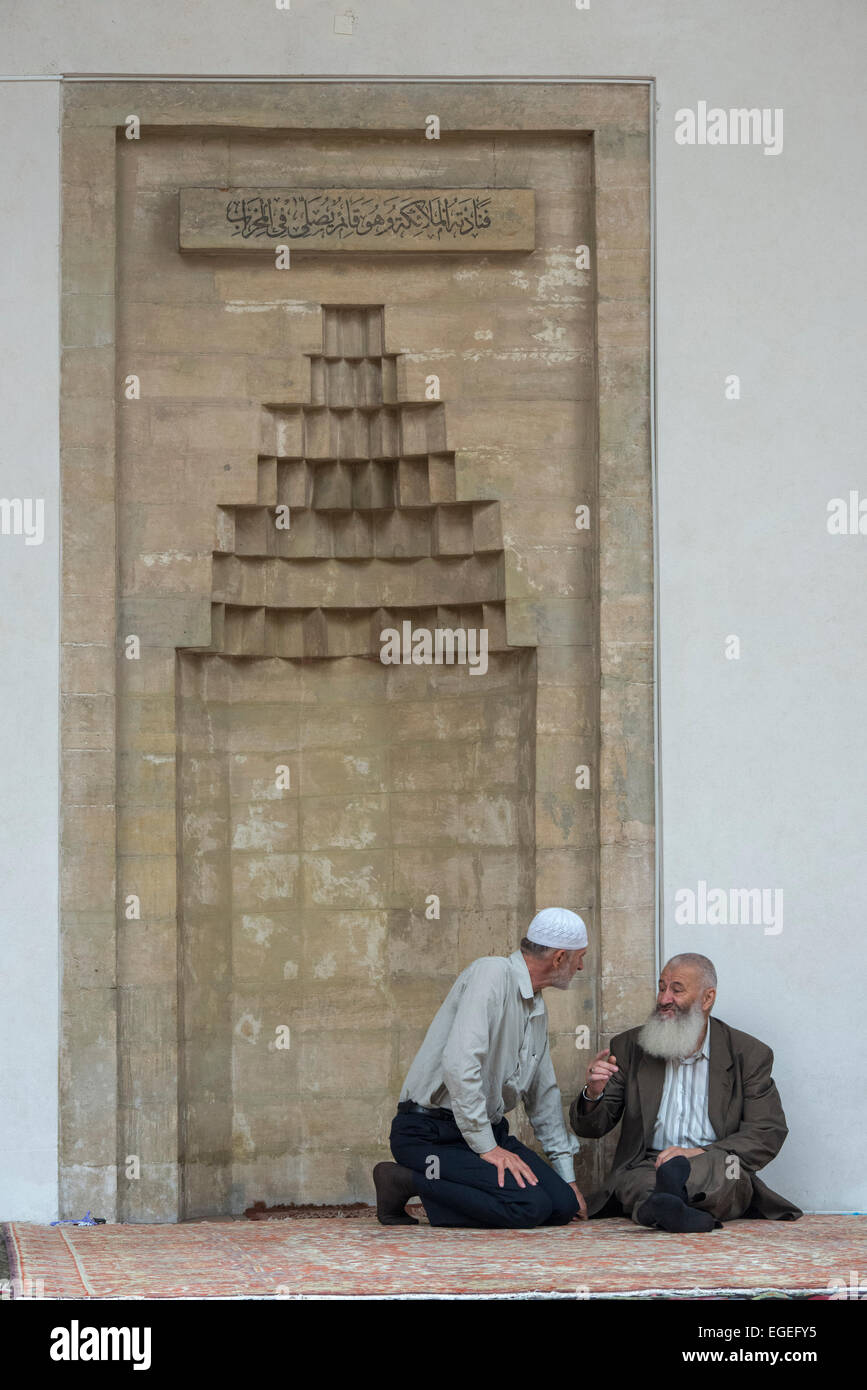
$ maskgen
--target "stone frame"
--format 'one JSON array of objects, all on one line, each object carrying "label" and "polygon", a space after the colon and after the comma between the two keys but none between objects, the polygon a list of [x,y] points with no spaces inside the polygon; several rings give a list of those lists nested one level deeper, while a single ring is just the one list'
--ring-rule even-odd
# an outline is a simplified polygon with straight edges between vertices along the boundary
[{"label": "stone frame", "polygon": [[[115,357],[115,252],[116,140],[131,112],[144,126],[418,130],[446,98],[453,129],[592,134],[596,228],[597,360],[599,401],[597,575],[600,710],[596,788],[599,854],[594,930],[602,952],[596,987],[600,1031],[592,1047],[633,1023],[646,1002],[656,967],[651,188],[652,83],[293,80],[281,82],[71,80],[64,83],[62,128],[61,493],[62,527],[61,704],[61,918],[60,1215],[77,1216],[88,1208],[111,1220],[176,1220],[178,1215],[176,999],[171,915],[145,942],[118,931],[124,912],[117,869],[126,830],[115,799],[124,732],[116,703],[118,640],[135,615],[126,611],[119,629],[115,487],[115,403],[123,376]],[[207,645],[210,629],[209,604],[179,597],[164,639],[165,659],[174,663],[174,645]],[[120,1041],[128,1034],[152,1056],[153,1089],[145,1100],[125,1071]],[[138,1202],[120,1202],[117,1177],[129,1152],[144,1153],[147,1173]],[[164,824],[166,851],[150,868],[169,903],[175,890],[174,826]],[[120,978],[153,984],[150,994],[118,988]]]}]

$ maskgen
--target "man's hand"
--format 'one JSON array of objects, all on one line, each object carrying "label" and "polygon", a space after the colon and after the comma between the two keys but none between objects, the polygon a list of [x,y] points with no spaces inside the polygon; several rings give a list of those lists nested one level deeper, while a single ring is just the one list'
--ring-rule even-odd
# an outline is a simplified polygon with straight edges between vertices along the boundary
[{"label": "man's hand", "polygon": [[481,1158],[493,1164],[498,1169],[498,1187],[504,1187],[504,1175],[506,1171],[511,1172],[519,1187],[524,1188],[527,1184],[524,1179],[532,1186],[537,1185],[538,1179],[529,1166],[516,1154],[497,1145],[494,1149],[480,1155]]},{"label": "man's hand", "polygon": [[661,1164],[677,1156],[683,1156],[690,1160],[706,1151],[701,1148],[694,1148],[686,1149],[682,1147],[674,1146],[667,1148],[660,1152],[655,1161],[655,1168],[659,1168]]},{"label": "man's hand", "polygon": [[575,1194],[579,1204],[579,1211],[572,1219],[573,1221],[584,1220],[588,1220],[586,1202],[580,1190],[575,1182],[570,1182],[569,1185]]},{"label": "man's hand", "polygon": [[616,1058],[606,1049],[601,1050],[592,1060],[588,1067],[586,1075],[586,1093],[595,1100],[599,1097],[613,1074],[619,1070],[616,1064]]}]

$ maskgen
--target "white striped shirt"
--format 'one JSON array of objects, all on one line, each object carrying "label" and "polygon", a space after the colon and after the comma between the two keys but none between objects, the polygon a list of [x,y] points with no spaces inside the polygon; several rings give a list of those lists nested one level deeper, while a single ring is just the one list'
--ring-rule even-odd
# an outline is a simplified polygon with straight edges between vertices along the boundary
[{"label": "white striped shirt", "polygon": [[664,1088],[653,1133],[652,1147],[659,1152],[670,1147],[692,1148],[705,1146],[718,1138],[710,1123],[708,1111],[708,1080],[710,1045],[710,1028],[708,1027],[703,1047],[683,1060],[667,1060]]}]

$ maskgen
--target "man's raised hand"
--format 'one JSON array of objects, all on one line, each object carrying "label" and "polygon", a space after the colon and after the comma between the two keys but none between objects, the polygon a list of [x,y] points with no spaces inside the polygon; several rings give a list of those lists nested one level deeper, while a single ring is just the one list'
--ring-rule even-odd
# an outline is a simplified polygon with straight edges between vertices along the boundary
[{"label": "man's raised hand", "polygon": [[619,1070],[616,1064],[616,1057],[606,1048],[600,1051],[592,1060],[588,1067],[586,1077],[586,1093],[595,1100],[599,1097],[613,1074]]},{"label": "man's raised hand", "polygon": [[497,1145],[491,1150],[479,1156],[492,1164],[498,1169],[498,1187],[504,1187],[504,1174],[507,1170],[512,1174],[520,1188],[526,1187],[525,1177],[530,1185],[537,1185],[538,1179],[529,1166],[516,1154]]}]

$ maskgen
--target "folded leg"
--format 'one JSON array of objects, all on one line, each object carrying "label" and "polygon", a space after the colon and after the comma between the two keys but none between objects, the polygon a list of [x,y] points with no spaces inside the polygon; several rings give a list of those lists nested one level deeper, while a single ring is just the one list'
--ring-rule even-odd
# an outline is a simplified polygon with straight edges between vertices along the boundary
[{"label": "folded leg", "polygon": [[[711,1149],[688,1160],[689,1171],[685,1178],[686,1200],[689,1207],[707,1213],[717,1221],[726,1221],[742,1216],[749,1206],[752,1198],[752,1185],[749,1173],[731,1162],[731,1157],[721,1150]],[[649,1157],[621,1173],[615,1182],[614,1193],[626,1213],[639,1225],[638,1213],[646,1199],[657,1192],[658,1171],[655,1167],[655,1157]],[[678,1167],[678,1182],[662,1183],[662,1190],[668,1195],[683,1196],[680,1167]]]},{"label": "folded leg", "polygon": [[741,1217],[751,1204],[753,1191],[750,1173],[732,1156],[719,1149],[710,1149],[690,1160],[690,1174],[687,1180],[687,1188],[691,1205],[708,1212],[718,1220],[727,1221]]},{"label": "folded leg", "polygon": [[395,1116],[390,1137],[391,1149],[396,1161],[415,1172],[417,1190],[432,1225],[489,1228],[530,1228],[545,1224],[561,1224],[577,1212],[577,1202],[572,1191],[544,1161],[509,1136],[507,1121],[502,1121],[495,1127],[496,1142],[519,1154],[539,1178],[538,1184],[521,1187],[513,1175],[505,1172],[503,1188],[499,1187],[497,1169],[470,1149],[454,1122],[406,1111]]}]

